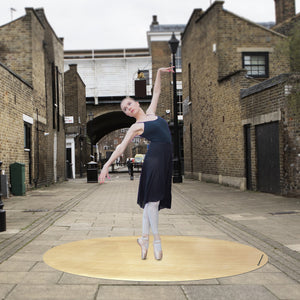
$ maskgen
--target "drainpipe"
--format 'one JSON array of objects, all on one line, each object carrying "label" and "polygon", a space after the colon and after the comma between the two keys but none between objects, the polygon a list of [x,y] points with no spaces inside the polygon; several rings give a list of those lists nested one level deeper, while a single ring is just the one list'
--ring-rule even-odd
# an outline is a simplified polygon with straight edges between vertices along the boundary
[{"label": "drainpipe", "polygon": [[34,184],[36,189],[37,187],[37,186],[39,179],[39,130],[38,121],[39,123],[38,118],[38,109],[36,109],[36,113],[37,117],[36,122],[36,145],[37,143],[36,151],[37,149],[36,164],[37,168],[36,173],[36,178],[34,180]]}]

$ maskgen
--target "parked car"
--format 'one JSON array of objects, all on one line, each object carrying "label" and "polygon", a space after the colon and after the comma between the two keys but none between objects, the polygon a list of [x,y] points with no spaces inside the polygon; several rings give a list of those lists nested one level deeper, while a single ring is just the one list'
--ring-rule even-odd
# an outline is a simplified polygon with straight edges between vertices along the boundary
[{"label": "parked car", "polygon": [[136,154],[134,158],[134,167],[138,168],[141,167],[142,167],[144,160],[145,155],[143,154]]}]

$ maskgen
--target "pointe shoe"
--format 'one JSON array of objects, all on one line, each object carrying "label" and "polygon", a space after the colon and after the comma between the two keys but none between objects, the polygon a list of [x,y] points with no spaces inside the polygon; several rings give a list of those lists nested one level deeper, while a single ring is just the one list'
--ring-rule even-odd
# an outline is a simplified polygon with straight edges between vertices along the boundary
[{"label": "pointe shoe", "polygon": [[146,239],[142,237],[137,239],[137,243],[140,245],[141,249],[141,259],[144,260],[146,259],[148,250],[149,243],[148,239]]},{"label": "pointe shoe", "polygon": [[153,242],[154,255],[156,260],[161,260],[163,255],[163,254],[161,246],[161,241],[159,240],[157,240]]}]

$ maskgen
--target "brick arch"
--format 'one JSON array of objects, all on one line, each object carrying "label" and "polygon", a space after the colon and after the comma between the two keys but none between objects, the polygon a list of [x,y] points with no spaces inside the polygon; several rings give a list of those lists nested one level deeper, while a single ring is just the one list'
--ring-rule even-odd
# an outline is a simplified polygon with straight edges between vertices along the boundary
[{"label": "brick arch", "polygon": [[111,112],[103,114],[95,118],[87,123],[87,133],[93,144],[95,144],[103,137],[111,132],[112,132],[119,129],[124,128],[130,127],[135,121],[135,119],[127,116],[121,111],[113,111],[115,112]]},{"label": "brick arch", "polygon": [[[89,110],[94,114],[95,118],[87,123],[87,133],[93,144],[96,144],[101,138],[110,133],[118,129],[130,127],[135,121],[135,119],[127,116],[120,110],[120,104],[119,102],[116,104],[112,104],[95,106]],[[140,105],[143,110],[146,110],[149,105],[150,101],[148,100],[139,101]]]}]

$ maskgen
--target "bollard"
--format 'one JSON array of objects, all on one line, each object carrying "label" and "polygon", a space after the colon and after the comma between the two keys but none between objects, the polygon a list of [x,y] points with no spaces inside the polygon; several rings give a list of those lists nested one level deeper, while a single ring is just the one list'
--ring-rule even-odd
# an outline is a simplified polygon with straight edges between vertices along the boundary
[{"label": "bollard", "polygon": [[134,177],[133,172],[134,174],[133,169],[133,164],[131,161],[129,166],[130,170],[130,180],[134,180]]},{"label": "bollard", "polygon": [[2,201],[2,195],[1,180],[1,176],[2,172],[1,168],[2,164],[2,161],[0,161],[0,232],[6,231],[6,213],[4,209],[3,210],[4,204]]}]

